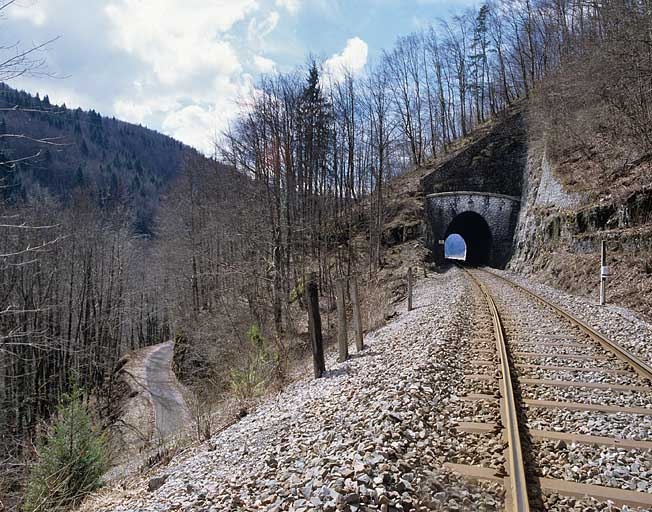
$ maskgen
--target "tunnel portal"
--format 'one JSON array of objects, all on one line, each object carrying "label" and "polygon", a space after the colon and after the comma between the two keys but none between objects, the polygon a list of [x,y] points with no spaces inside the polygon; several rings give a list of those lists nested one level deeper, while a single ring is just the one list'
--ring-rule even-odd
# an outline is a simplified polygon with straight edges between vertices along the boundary
[{"label": "tunnel portal", "polygon": [[520,207],[520,198],[504,195],[470,191],[431,194],[427,196],[427,219],[429,228],[426,234],[427,245],[433,251],[436,264],[442,264],[445,260],[445,239],[454,232],[463,238],[466,245],[466,262],[475,265],[487,265],[503,269],[511,257],[513,237]]}]

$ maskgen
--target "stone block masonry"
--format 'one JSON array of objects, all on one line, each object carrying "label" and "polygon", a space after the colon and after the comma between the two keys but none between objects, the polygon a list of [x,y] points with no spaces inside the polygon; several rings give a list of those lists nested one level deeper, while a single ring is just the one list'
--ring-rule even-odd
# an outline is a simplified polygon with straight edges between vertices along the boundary
[{"label": "stone block masonry", "polygon": [[427,232],[426,243],[434,253],[436,264],[444,263],[444,247],[438,242],[453,233],[461,234],[467,245],[467,261],[472,264],[482,265],[487,264],[497,268],[504,268],[512,255],[512,243],[520,206],[520,198],[511,196],[469,191],[461,191],[431,194],[426,197],[426,210],[427,220],[430,228]]}]

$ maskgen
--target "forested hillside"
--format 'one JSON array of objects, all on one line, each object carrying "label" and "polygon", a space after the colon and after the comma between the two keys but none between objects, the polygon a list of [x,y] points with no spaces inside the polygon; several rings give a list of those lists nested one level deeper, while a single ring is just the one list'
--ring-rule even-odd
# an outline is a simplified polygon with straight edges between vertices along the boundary
[{"label": "forested hillside", "polygon": [[151,234],[159,193],[179,171],[184,157],[196,151],[179,142],[149,129],[102,116],[93,110],[89,111],[51,104],[47,95],[41,98],[0,83],[0,149],[0,162],[15,161],[15,166],[2,165],[3,194],[5,200],[16,202],[20,200],[29,202],[42,188],[66,206],[71,204],[73,196],[79,193],[90,198],[98,206],[110,210],[125,206],[133,212],[133,226],[137,232]]},{"label": "forested hillside", "polygon": [[652,318],[652,101],[649,94],[652,72],[651,33],[652,19],[648,5],[630,2],[608,2],[591,10],[590,22],[581,26],[557,68],[541,80],[529,104],[529,159],[524,177],[529,187],[525,190],[521,224],[515,245],[516,252],[511,267],[574,293],[598,297],[600,242],[605,239],[612,274],[608,286],[608,300]]},{"label": "forested hillside", "polygon": [[38,423],[47,419],[65,394],[78,385],[94,400],[97,421],[108,426],[119,402],[119,389],[114,388],[113,371],[120,358],[130,350],[169,339],[170,324],[160,292],[164,288],[152,239],[161,196],[182,170],[185,161],[204,159],[195,150],[154,131],[84,111],[50,104],[47,95],[42,99],[0,83],[0,215],[1,219],[0,338],[0,465],[2,474],[0,494],[8,493],[15,476],[20,481],[25,474],[24,458],[29,455]]}]

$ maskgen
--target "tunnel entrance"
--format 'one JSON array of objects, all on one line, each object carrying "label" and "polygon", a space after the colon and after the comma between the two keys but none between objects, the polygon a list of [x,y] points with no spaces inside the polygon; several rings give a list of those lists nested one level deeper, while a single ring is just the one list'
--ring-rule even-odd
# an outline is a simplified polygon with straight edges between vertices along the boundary
[{"label": "tunnel entrance", "polygon": [[444,248],[444,257],[447,259],[465,261],[467,249],[466,244],[463,237],[456,233],[452,233],[445,239]]},{"label": "tunnel entrance", "polygon": [[450,235],[457,234],[462,238],[466,246],[466,262],[472,265],[485,265],[489,262],[492,245],[492,238],[491,231],[488,224],[482,216],[475,212],[467,211],[456,216],[449,225],[445,234],[445,238],[447,241]]}]

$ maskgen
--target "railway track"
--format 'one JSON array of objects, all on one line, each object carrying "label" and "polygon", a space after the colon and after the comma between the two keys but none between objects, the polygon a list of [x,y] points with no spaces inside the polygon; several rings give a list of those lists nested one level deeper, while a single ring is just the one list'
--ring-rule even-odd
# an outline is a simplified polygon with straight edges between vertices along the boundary
[{"label": "railway track", "polygon": [[[477,314],[472,327],[474,335],[465,364],[465,388],[468,392],[461,399],[464,405],[455,429],[465,440],[470,456],[460,456],[446,466],[471,478],[502,483],[505,491],[505,509],[517,511],[542,510],[652,510],[652,369],[648,364],[601,335],[583,322],[528,290],[493,272],[464,269],[474,283]],[[473,444],[495,447],[491,458],[473,458]]]}]

